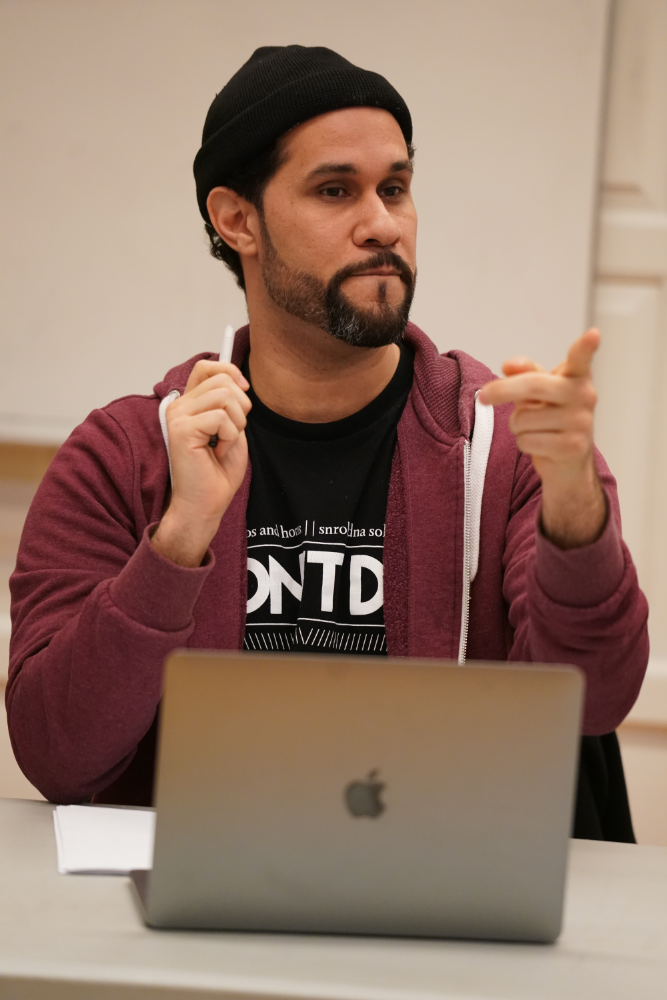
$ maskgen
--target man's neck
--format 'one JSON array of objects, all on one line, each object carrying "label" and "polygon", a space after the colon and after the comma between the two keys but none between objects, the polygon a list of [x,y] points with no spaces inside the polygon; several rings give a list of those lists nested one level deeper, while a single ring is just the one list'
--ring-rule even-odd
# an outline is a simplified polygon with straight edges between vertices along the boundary
[{"label": "man's neck", "polygon": [[395,374],[401,352],[396,345],[374,348],[351,347],[311,324],[295,318],[276,308],[267,315],[250,315],[250,376],[254,392],[268,408],[287,418],[306,423],[324,423],[342,419],[362,409],[380,394]]}]

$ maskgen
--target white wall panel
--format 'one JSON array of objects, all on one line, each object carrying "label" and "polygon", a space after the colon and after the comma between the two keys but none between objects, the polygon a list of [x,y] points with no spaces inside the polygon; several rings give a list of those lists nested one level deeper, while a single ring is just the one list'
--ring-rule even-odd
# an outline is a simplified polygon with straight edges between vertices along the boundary
[{"label": "white wall panel", "polygon": [[462,347],[497,369],[508,354],[533,352],[545,365],[555,364],[585,323],[608,0],[412,0],[340,0],[334,5],[291,0],[0,0],[0,435],[15,439],[58,440],[93,407],[123,393],[149,390],[167,368],[202,349],[216,350],[223,323],[245,321],[244,301],[221,265],[207,257],[190,171],[207,108],[214,94],[259,44],[327,44],[361,65],[384,73],[404,95],[414,114],[417,155],[416,198],[420,214],[419,281],[413,316],[443,348]]},{"label": "white wall panel", "polygon": [[603,164],[603,194],[597,267],[596,318],[603,335],[601,351],[594,365],[599,398],[596,437],[617,478],[624,522],[624,534],[637,564],[640,581],[650,605],[649,627],[652,654],[645,682],[634,710],[619,731],[636,834],[640,843],[667,844],[667,525],[664,512],[667,502],[667,424],[664,417],[664,387],[667,376],[667,27],[667,0],[617,0],[615,6],[607,125]]},{"label": "white wall panel", "polygon": [[618,480],[627,539],[638,565],[640,580],[651,605],[650,629],[653,655],[667,658],[667,530],[664,513],[667,490],[667,429],[663,414],[664,386],[667,375],[667,50],[667,0],[618,0],[615,7],[606,140],[603,161],[603,194],[597,266],[596,320],[603,333],[602,347],[594,368],[599,397],[596,438]]},{"label": "white wall panel", "polygon": [[612,70],[609,89],[609,115],[603,171],[607,196],[614,193],[618,205],[667,208],[667,174],[664,169],[667,158],[667,60],[666,56],[667,22],[667,4],[662,0],[616,0],[612,52]]},{"label": "white wall panel", "polygon": [[[644,584],[650,571],[650,553],[647,549],[646,518],[648,495],[654,481],[655,427],[655,406],[654,383],[660,360],[660,346],[657,333],[662,304],[659,286],[614,282],[598,282],[595,306],[597,323],[604,332],[602,346],[595,363],[595,378],[600,394],[596,415],[596,441],[617,479],[623,522],[623,534],[636,562],[640,578]],[[624,382],[638,388],[631,393],[614,390],[619,363],[622,364]]]}]

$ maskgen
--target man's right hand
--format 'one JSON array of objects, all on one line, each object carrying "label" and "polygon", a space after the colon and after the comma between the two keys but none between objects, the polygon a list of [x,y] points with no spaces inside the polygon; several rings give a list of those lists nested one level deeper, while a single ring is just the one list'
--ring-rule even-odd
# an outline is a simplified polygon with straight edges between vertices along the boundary
[{"label": "man's right hand", "polygon": [[[246,393],[250,385],[236,366],[214,361],[200,361],[194,366],[183,395],[170,404],[166,412],[172,473],[172,500],[152,539],[153,546],[163,556],[178,565],[189,567],[199,566],[233,497],[243,481],[247,465],[248,449],[244,430],[251,403]],[[217,435],[218,443],[215,449],[209,446],[212,435]]]}]

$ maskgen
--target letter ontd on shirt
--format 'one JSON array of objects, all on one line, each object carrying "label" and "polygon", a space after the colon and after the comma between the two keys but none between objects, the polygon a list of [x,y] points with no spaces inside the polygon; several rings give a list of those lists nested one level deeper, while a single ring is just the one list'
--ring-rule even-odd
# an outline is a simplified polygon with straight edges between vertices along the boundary
[{"label": "letter ontd on shirt", "polygon": [[331,551],[309,550],[307,557],[308,563],[321,563],[322,569],[321,612],[332,612],[336,573],[336,568],[344,562],[344,554],[339,552]]},{"label": "letter ontd on shirt", "polygon": [[270,555],[269,560],[270,600],[270,614],[282,614],[282,607],[283,585],[287,588],[299,602],[301,602],[303,585],[293,579],[274,557]]},{"label": "letter ontd on shirt", "polygon": [[247,605],[247,614],[252,613],[260,608],[269,596],[270,586],[269,574],[263,565],[257,560],[253,558],[248,558],[247,563],[247,567],[249,572],[253,573],[257,581],[257,589],[253,597],[248,600]]},{"label": "letter ontd on shirt", "polygon": [[[368,615],[379,609],[383,603],[383,563],[373,557],[363,554],[356,554],[351,557],[350,574],[350,615]],[[362,569],[370,570],[375,576],[377,580],[377,589],[374,595],[366,601],[362,601]]]}]

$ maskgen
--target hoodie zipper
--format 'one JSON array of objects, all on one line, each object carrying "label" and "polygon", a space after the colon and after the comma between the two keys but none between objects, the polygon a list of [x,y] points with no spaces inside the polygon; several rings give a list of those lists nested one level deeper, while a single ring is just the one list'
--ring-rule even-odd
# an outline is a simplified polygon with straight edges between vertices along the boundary
[{"label": "hoodie zipper", "polygon": [[471,571],[470,561],[471,557],[471,520],[472,508],[471,473],[471,465],[470,461],[471,445],[469,440],[465,440],[463,456],[464,464],[464,515],[463,538],[463,571],[462,604],[460,637],[458,659],[458,665],[464,665],[466,660],[469,622]]}]

